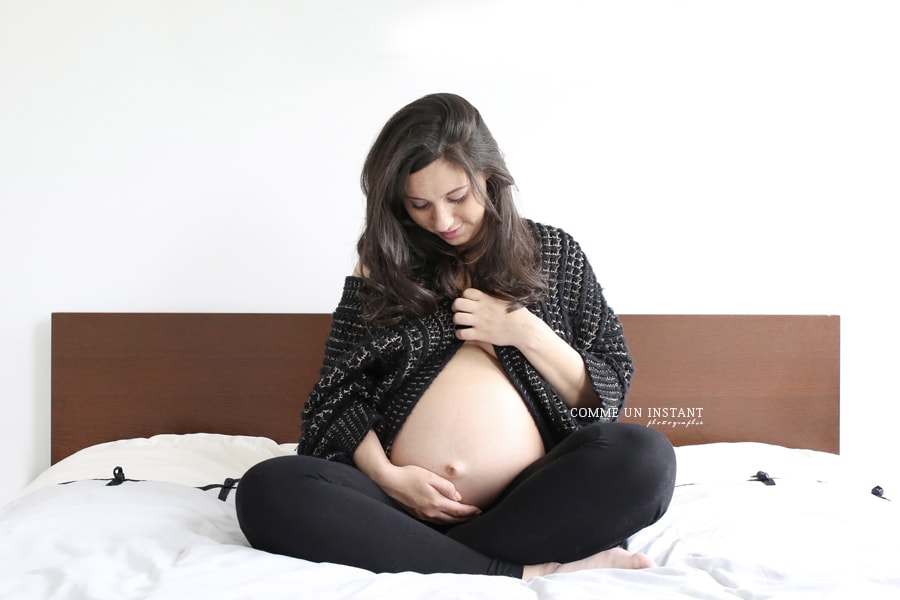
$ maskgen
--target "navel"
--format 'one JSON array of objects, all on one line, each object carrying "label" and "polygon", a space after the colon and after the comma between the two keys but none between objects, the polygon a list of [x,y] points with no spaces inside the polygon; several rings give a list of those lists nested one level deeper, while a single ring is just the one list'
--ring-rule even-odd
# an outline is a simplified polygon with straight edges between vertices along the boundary
[{"label": "navel", "polygon": [[444,466],[444,471],[447,477],[452,479],[457,477],[461,475],[462,470],[461,466],[458,462],[452,461]]}]

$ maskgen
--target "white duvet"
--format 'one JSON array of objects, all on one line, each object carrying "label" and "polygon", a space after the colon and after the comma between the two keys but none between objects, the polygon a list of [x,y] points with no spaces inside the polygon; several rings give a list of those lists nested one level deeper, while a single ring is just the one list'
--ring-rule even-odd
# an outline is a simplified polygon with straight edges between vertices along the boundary
[{"label": "white duvet", "polygon": [[[196,598],[429,598],[655,598],[753,599],[758,598],[900,598],[900,505],[900,488],[892,487],[889,474],[855,470],[836,455],[750,443],[714,444],[678,448],[678,482],[670,509],[658,523],[632,537],[628,547],[649,554],[661,566],[640,571],[598,570],[542,578],[526,583],[509,578],[459,575],[379,574],[332,564],[318,564],[259,552],[249,547],[234,518],[234,492],[222,502],[219,489],[203,491],[195,487],[239,477],[247,467],[266,458],[293,451],[264,438],[197,434],[122,441],[87,448],[47,470],[0,512],[0,598]],[[116,486],[106,486],[115,466],[121,466],[128,481]],[[761,469],[775,479],[777,485],[767,486],[750,478]],[[897,494],[896,501],[877,498],[869,490],[880,484],[886,497]]]}]

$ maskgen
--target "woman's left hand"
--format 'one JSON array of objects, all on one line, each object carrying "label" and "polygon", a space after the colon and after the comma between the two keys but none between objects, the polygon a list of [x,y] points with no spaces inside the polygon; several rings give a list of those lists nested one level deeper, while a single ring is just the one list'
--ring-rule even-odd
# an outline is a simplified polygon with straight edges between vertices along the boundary
[{"label": "woman's left hand", "polygon": [[[540,318],[525,308],[508,311],[509,303],[476,289],[469,288],[452,303],[453,323],[464,327],[456,331],[457,338],[482,345],[515,346],[531,364],[557,392],[570,407],[599,406],[599,400],[586,371],[584,357]],[[484,348],[492,353],[494,348]]]},{"label": "woman's left hand", "polygon": [[486,343],[499,346],[521,346],[529,333],[529,325],[534,316],[523,307],[509,312],[509,302],[489,295],[477,289],[470,288],[463,291],[461,296],[453,301],[452,308],[454,312],[453,321],[456,325],[463,326],[456,333],[458,339]]}]

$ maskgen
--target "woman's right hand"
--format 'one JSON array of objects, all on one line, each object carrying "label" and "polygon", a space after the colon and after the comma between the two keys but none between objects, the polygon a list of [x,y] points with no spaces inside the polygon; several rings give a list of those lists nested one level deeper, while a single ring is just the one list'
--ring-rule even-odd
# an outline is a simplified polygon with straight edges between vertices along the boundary
[{"label": "woman's right hand", "polygon": [[357,467],[366,474],[383,490],[416,518],[437,523],[452,524],[464,522],[479,514],[481,510],[476,506],[461,503],[461,496],[452,482],[424,468],[415,465],[397,466],[389,461],[374,431],[370,430],[353,454],[354,461]]},{"label": "woman's right hand", "polygon": [[481,513],[479,507],[462,503],[461,496],[452,482],[424,468],[414,465],[398,466],[392,465],[380,473],[376,483],[390,496],[405,507],[407,511],[418,519],[437,523],[450,524],[465,522]]}]

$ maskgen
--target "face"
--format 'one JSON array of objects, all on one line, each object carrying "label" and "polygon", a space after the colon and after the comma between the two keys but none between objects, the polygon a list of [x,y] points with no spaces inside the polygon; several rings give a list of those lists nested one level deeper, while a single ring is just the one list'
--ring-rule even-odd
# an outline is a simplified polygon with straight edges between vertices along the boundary
[{"label": "face", "polygon": [[[421,228],[439,237],[449,245],[460,246],[472,240],[479,231],[483,223],[485,208],[476,196],[476,192],[463,169],[452,163],[443,159],[438,159],[426,167],[410,175],[407,180],[406,195],[403,201],[405,209],[412,220]],[[484,189],[486,181],[484,177],[478,176],[478,184]]]}]

